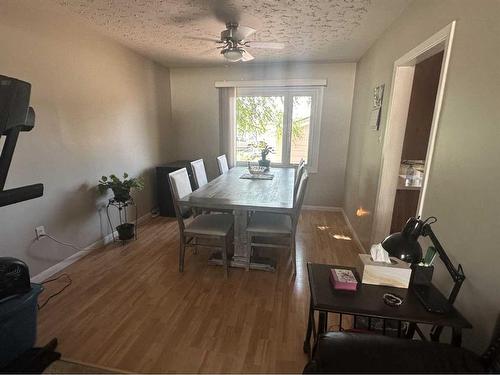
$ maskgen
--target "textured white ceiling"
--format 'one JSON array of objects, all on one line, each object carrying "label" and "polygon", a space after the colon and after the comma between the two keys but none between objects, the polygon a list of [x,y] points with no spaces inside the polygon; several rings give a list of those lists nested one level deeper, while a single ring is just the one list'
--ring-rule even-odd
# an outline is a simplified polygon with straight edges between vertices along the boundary
[{"label": "textured white ceiling", "polygon": [[256,57],[255,62],[296,61],[355,61],[361,56],[403,10],[410,0],[199,0],[51,0],[70,12],[78,15],[100,31],[145,55],[168,66],[191,64],[197,65],[226,63],[213,42],[196,38],[218,38],[225,26],[223,21],[237,21],[242,25],[253,27],[259,31],[249,39],[261,41],[284,42],[285,50],[274,50],[250,48],[250,52]]}]

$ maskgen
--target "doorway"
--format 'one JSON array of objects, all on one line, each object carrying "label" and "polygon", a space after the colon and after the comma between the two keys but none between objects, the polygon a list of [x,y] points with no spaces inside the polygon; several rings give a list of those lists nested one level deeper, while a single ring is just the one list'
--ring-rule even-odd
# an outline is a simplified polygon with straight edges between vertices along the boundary
[{"label": "doorway", "polygon": [[422,215],[437,131],[455,25],[454,20],[452,23],[410,51],[395,62],[389,103],[387,124],[385,132],[380,174],[371,239],[372,243],[379,243],[390,233],[400,231],[408,217]]}]

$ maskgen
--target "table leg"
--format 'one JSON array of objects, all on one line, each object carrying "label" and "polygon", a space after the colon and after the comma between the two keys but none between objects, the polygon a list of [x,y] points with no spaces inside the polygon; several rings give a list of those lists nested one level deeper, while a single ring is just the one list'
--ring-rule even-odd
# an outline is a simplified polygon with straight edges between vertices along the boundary
[{"label": "table leg", "polygon": [[328,318],[328,313],[323,311],[320,311],[319,313],[318,324],[318,336],[323,333],[327,332]]},{"label": "table leg", "polygon": [[452,336],[451,343],[453,346],[460,347],[461,345],[462,337],[462,333],[460,328],[453,327],[452,330]]},{"label": "table leg", "polygon": [[435,342],[439,342],[441,333],[442,333],[443,327],[441,326],[433,326],[430,333],[431,340]]},{"label": "table leg", "polygon": [[[234,254],[230,264],[231,267],[247,268],[247,253],[249,250],[247,246],[247,236],[246,232],[248,217],[248,210],[233,210],[234,220]],[[254,269],[268,271],[275,271],[276,267],[276,262],[272,259],[264,257],[258,257],[256,256],[251,259],[250,269]],[[209,263],[212,264],[222,265],[222,261],[220,253],[216,253],[210,258]]]},{"label": "table leg", "polygon": [[416,323],[409,323],[407,331],[405,333],[405,338],[409,339],[413,339],[414,333],[415,335],[416,327]]},{"label": "table leg", "polygon": [[[317,348],[319,337],[321,334],[327,332],[328,318],[328,313],[323,311],[319,311],[318,324],[317,332],[316,333],[312,352],[310,355],[311,358],[314,357],[314,354]],[[314,315],[314,310],[313,313]]]},{"label": "table leg", "polygon": [[246,231],[248,216],[248,210],[234,210],[234,252],[233,261],[236,262],[246,263],[248,249],[247,248],[247,238]]},{"label": "table leg", "polygon": [[310,341],[314,323],[314,311],[312,305],[312,303],[310,303],[308,317],[308,324],[307,326],[305,339],[303,345],[303,349],[304,353],[311,354],[311,348]]}]

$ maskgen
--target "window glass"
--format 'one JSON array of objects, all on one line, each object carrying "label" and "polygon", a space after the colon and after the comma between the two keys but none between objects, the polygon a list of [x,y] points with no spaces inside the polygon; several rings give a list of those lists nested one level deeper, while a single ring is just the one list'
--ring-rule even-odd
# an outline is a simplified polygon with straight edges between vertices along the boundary
[{"label": "window glass", "polygon": [[275,150],[266,157],[274,163],[282,163],[282,157],[284,106],[284,96],[238,96],[236,102],[236,155],[238,161],[256,161],[261,159],[260,150],[264,142]]},{"label": "window glass", "polygon": [[292,101],[292,123],[291,136],[290,159],[290,164],[298,164],[302,158],[307,162],[308,157],[311,115],[312,96],[293,96]]},{"label": "window glass", "polygon": [[317,172],[319,153],[319,142],[323,93],[323,87],[246,87],[239,88],[236,100],[236,161],[242,165],[249,161],[256,162],[261,159],[260,151],[266,144],[274,150],[266,158],[271,161],[273,165],[281,165],[285,166],[296,165],[304,158],[309,172]]}]

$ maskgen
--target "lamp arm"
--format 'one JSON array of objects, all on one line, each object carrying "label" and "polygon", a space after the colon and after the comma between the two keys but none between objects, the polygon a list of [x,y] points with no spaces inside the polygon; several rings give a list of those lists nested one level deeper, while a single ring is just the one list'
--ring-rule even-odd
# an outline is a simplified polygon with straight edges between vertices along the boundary
[{"label": "lamp arm", "polygon": [[[454,285],[452,289],[448,298],[449,303],[452,304],[454,303],[465,277],[461,264],[458,265],[458,268],[455,268],[433,231],[430,224],[425,224],[422,230],[422,236],[428,236],[439,254],[440,257],[447,269],[454,282]],[[430,334],[432,341],[439,342],[440,336],[443,330],[443,326],[436,325],[432,327]]]},{"label": "lamp arm", "polygon": [[428,236],[432,242],[448,271],[455,283],[459,282],[461,284],[465,279],[465,275],[464,275],[462,266],[459,264],[458,268],[455,268],[442,246],[437,238],[434,233],[430,225],[429,224],[425,224],[422,232],[422,236]]}]

